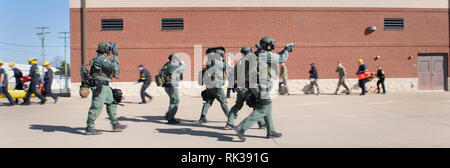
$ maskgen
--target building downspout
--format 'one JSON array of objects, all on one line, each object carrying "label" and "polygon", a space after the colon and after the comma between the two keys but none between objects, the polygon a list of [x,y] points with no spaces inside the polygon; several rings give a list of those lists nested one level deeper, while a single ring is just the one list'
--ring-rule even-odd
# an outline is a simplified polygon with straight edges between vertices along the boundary
[{"label": "building downspout", "polygon": [[82,45],[81,62],[82,66],[86,64],[86,0],[81,0],[82,12],[82,21],[81,34],[82,42],[81,47]]}]

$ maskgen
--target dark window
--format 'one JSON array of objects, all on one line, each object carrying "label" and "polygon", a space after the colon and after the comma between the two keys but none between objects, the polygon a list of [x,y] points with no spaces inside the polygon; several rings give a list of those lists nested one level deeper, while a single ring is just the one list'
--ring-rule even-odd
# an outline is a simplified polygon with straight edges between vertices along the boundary
[{"label": "dark window", "polygon": [[123,19],[101,19],[101,30],[123,30]]},{"label": "dark window", "polygon": [[385,18],[384,21],[384,29],[404,29],[404,19],[402,18]]},{"label": "dark window", "polygon": [[182,18],[162,18],[161,21],[162,30],[183,30],[184,28],[184,19]]}]

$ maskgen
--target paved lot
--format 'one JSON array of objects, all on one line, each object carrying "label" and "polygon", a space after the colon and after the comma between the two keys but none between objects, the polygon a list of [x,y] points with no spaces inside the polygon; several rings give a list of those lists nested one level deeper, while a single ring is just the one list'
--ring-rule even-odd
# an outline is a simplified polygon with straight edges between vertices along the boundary
[{"label": "paved lot", "polygon": [[[265,139],[265,130],[256,129],[256,125],[247,132],[247,142],[238,142],[234,130],[222,130],[226,119],[216,101],[208,114],[209,123],[202,125],[196,123],[199,117],[202,104],[201,97],[181,97],[181,103],[177,117],[183,121],[180,125],[167,125],[162,117],[167,109],[168,103],[168,97],[157,97],[150,104],[140,105],[132,102],[139,102],[139,97],[126,97],[126,106],[118,108],[118,116],[123,124],[128,124],[129,128],[120,133],[106,132],[99,136],[83,136],[89,103],[89,99],[73,98],[61,98],[58,104],[54,104],[6,107],[0,105],[0,147],[217,147],[221,148],[236,147],[450,147],[450,92],[438,92],[436,93],[395,93],[384,95],[370,95],[362,97],[356,95],[346,96],[324,95],[318,96],[294,95],[277,97],[274,101],[274,121],[277,130],[283,132],[283,137],[279,139]],[[97,128],[107,131],[111,129],[107,115],[104,111],[96,123]],[[244,107],[239,116],[237,123],[249,114],[250,108]],[[235,98],[228,99],[230,109],[234,102]],[[5,103],[6,99],[0,99],[0,104]]]}]

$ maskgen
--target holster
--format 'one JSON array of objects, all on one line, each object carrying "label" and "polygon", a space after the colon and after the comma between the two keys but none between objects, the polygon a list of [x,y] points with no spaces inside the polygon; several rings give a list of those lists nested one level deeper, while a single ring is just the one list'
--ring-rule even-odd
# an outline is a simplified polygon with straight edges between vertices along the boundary
[{"label": "holster", "polygon": [[201,94],[203,101],[207,101],[208,97],[208,95],[207,90],[203,90],[201,93]]},{"label": "holster", "polygon": [[264,99],[256,98],[256,97],[251,91],[250,93],[247,97],[246,99],[246,103],[248,106],[253,108],[254,107],[259,107],[271,104],[272,103],[271,99]]},{"label": "holster", "polygon": [[109,82],[107,81],[95,79],[91,79],[93,80],[90,80],[90,86],[92,87],[96,87],[96,89],[93,93],[93,97],[95,98],[95,97],[99,96],[99,95],[101,92],[103,87],[101,86],[105,85],[109,85]]},{"label": "holster", "polygon": [[121,102],[123,99],[123,97],[121,89],[112,89],[113,95],[114,100],[115,104],[121,103]]},{"label": "holster", "polygon": [[253,94],[249,94],[246,99],[246,103],[248,106],[252,108],[255,107],[255,106],[257,102],[256,103],[256,98]]}]

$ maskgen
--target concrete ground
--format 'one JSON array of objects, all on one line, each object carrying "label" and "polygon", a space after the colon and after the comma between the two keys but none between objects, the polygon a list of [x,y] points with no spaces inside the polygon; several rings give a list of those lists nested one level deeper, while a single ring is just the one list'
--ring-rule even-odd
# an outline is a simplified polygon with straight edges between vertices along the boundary
[{"label": "concrete ground", "polygon": [[[90,99],[82,99],[77,96],[73,98],[61,98],[57,104],[53,104],[50,97],[47,105],[16,106],[10,107],[0,106],[0,147],[150,147],[217,147],[221,148],[242,147],[392,147],[450,147],[450,92],[436,92],[432,93],[393,93],[385,95],[379,95],[371,94],[364,97],[357,95],[328,95],[314,96],[301,95],[279,96],[273,101],[273,113],[276,129],[284,134],[280,139],[265,139],[266,131],[257,129],[256,125],[246,132],[247,141],[243,143],[239,142],[234,130],[223,130],[226,119],[217,102],[214,103],[207,117],[211,122],[201,125],[196,123],[199,117],[202,105],[201,97],[181,97],[181,101],[179,111],[176,117],[182,120],[181,125],[167,125],[162,117],[167,110],[168,102],[168,97],[156,97],[151,103],[144,105],[138,105],[139,97],[126,97],[125,107],[118,107],[118,116],[121,122],[130,126],[123,132],[118,133],[108,132],[111,128],[105,111],[100,116],[96,122],[96,128],[106,131],[101,136],[87,136],[83,135],[87,113],[90,103]],[[236,124],[246,117],[250,111],[249,107],[244,107],[239,114]],[[234,104],[235,98],[230,98],[227,103],[230,108]],[[6,103],[6,99],[0,99],[0,104]]]}]

